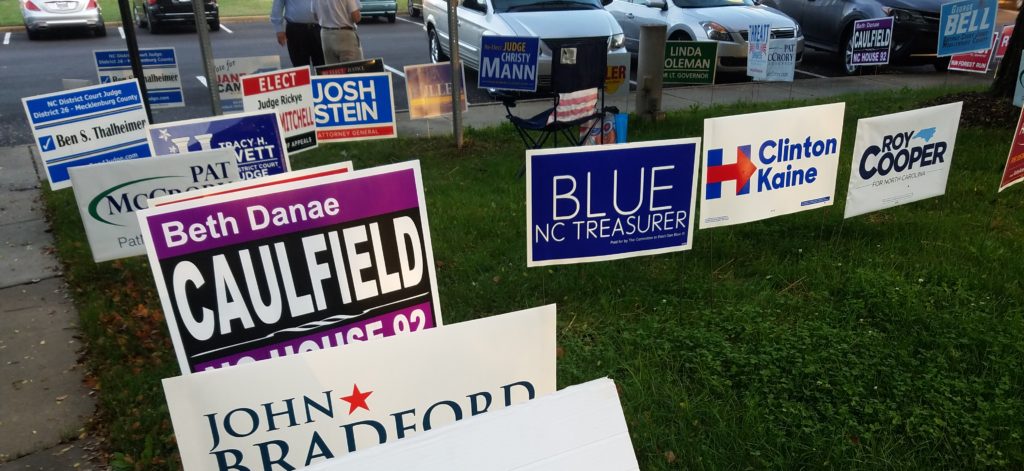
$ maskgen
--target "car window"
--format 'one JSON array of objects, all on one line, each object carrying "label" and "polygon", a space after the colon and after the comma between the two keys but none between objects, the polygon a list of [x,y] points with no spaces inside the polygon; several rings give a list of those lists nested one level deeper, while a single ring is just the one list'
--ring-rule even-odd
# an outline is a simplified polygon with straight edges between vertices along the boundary
[{"label": "car window", "polygon": [[695,8],[716,7],[742,5],[754,5],[753,0],[672,0],[675,5],[681,8]]},{"label": "car window", "polygon": [[486,13],[487,9],[484,0],[462,0],[462,6],[469,9],[481,12],[482,13]]},{"label": "car window", "polygon": [[600,9],[604,9],[600,0],[492,0],[492,5],[495,12],[514,12],[539,11],[583,10]]}]

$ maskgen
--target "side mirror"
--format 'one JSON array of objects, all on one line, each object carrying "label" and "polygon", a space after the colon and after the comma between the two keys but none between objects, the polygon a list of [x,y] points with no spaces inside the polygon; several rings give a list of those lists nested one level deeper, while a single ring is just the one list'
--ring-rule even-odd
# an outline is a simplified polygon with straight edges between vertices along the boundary
[{"label": "side mirror", "polygon": [[658,9],[664,11],[668,9],[668,6],[666,0],[645,0],[644,4],[648,7]]}]

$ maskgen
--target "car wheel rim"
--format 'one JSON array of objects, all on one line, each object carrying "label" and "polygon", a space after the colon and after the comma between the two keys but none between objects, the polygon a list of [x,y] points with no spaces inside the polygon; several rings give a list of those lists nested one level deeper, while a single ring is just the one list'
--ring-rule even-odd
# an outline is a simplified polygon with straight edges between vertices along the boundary
[{"label": "car wheel rim", "polygon": [[844,56],[844,67],[847,74],[852,74],[856,71],[856,67],[852,63],[852,58],[853,40],[852,33],[850,39],[847,41]]},{"label": "car wheel rim", "polygon": [[432,63],[437,63],[439,55],[438,52],[439,46],[437,38],[435,34],[431,32],[430,39],[430,56]]}]

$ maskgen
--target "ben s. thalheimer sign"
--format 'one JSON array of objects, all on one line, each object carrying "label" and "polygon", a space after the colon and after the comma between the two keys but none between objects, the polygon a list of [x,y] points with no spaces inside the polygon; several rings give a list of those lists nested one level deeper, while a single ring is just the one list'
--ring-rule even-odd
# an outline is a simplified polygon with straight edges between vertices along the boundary
[{"label": "ben s. thalheimer sign", "polygon": [[186,376],[164,379],[163,387],[185,470],[221,471],[297,469],[385,443],[398,440],[551,393],[555,390],[555,306],[547,306],[465,322],[437,329]]},{"label": "ben s. thalheimer sign", "polygon": [[[180,73],[176,59],[175,48],[145,48],[139,50],[139,58],[142,65],[148,100],[151,108],[168,108],[185,106]],[[134,78],[129,52],[125,50],[102,50],[93,52],[95,60],[98,80],[100,84],[117,82]]]},{"label": "ben s. thalheimer sign", "polygon": [[858,120],[845,216],[850,217],[944,194],[952,159],[962,106],[962,102],[948,104]]},{"label": "ben s. thalheimer sign", "polygon": [[139,213],[147,252],[182,373],[229,366],[431,328],[441,324],[432,250],[418,162],[412,162],[259,187],[207,197],[151,207]]},{"label": "ben s. thalheimer sign", "polygon": [[739,224],[826,206],[833,204],[842,132],[845,102],[709,119],[704,120],[704,163],[702,172],[701,229]]},{"label": "ben s. thalheimer sign", "polygon": [[995,24],[998,7],[996,0],[961,0],[942,4],[940,12],[940,20],[937,56],[942,57],[962,53],[982,51],[990,47],[991,38],[994,33]]},{"label": "ben s. thalheimer sign", "polygon": [[394,110],[391,73],[366,73],[312,77],[314,113],[317,141],[324,143],[398,137]]},{"label": "ben s. thalheimer sign", "polygon": [[148,207],[148,199],[168,195],[176,195],[200,189],[215,187],[239,180],[238,166],[232,149],[217,149],[178,156],[167,156],[91,165],[71,168],[70,173],[76,200],[93,256],[95,262],[99,262],[146,254],[136,212]]},{"label": "ben s. thalheimer sign", "polygon": [[277,115],[274,111],[248,113],[163,123],[147,127],[147,136],[156,155],[175,155],[202,150],[221,148],[229,148],[235,150],[241,179],[253,179],[287,172],[291,167]]},{"label": "ben s. thalheimer sign", "polygon": [[697,170],[700,138],[692,138],[617,145],[528,151],[526,168],[527,182],[527,263],[530,267],[606,260],[687,250],[692,242]]},{"label": "ben s. thalheimer sign", "polygon": [[485,35],[481,37],[481,65],[478,76],[478,88],[488,89],[535,92],[537,87],[538,73],[538,64],[540,52],[540,40],[536,37],[516,37],[494,36]]},{"label": "ben s. thalheimer sign", "polygon": [[278,71],[250,75],[242,78],[243,107],[246,112],[269,111],[277,111],[288,154],[292,154],[317,147],[315,123],[313,116],[313,98],[311,84],[311,75],[309,67],[297,67]]},{"label": "ben s. thalheimer sign", "polygon": [[110,84],[105,84],[25,98],[21,99],[47,178],[53,191],[71,186],[68,168],[98,163],[150,157],[153,153],[147,140],[145,131],[148,121],[144,108],[138,80],[133,79]]}]

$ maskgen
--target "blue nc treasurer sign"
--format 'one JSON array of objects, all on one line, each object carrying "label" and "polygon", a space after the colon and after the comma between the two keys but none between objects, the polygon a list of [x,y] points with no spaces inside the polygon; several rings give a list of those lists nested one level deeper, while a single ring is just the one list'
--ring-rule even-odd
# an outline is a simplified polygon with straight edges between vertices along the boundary
[{"label": "blue nc treasurer sign", "polygon": [[539,52],[539,38],[530,37],[483,36],[481,42],[481,62],[478,78],[478,88],[536,92],[537,85]]},{"label": "blue nc treasurer sign", "polygon": [[148,137],[156,155],[171,155],[222,148],[231,148],[235,151],[240,175],[244,180],[283,173],[289,170],[288,156],[276,114],[272,112],[259,112],[246,114],[199,119],[160,124],[148,128]]},{"label": "blue nc treasurer sign", "polygon": [[527,205],[528,267],[607,260],[690,249],[693,235],[692,224],[695,205],[699,138],[692,138],[630,144],[597,146],[586,148],[528,151],[527,156]]},{"label": "blue nc treasurer sign", "polygon": [[941,6],[940,19],[940,25],[937,55],[941,57],[962,53],[981,51],[990,48],[994,32],[997,10],[997,0],[962,0],[956,2],[946,3]]}]

